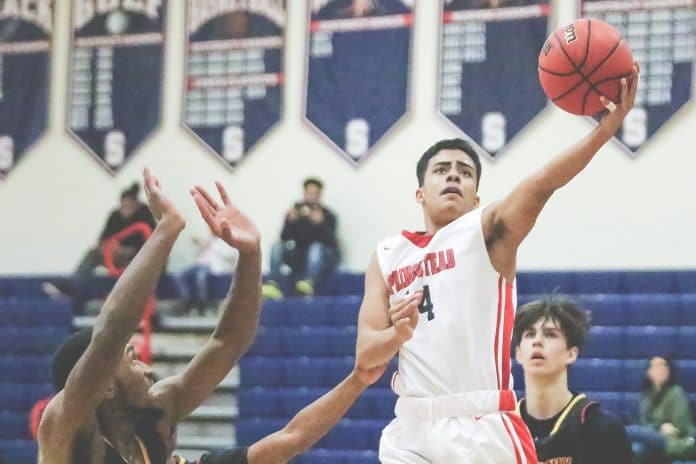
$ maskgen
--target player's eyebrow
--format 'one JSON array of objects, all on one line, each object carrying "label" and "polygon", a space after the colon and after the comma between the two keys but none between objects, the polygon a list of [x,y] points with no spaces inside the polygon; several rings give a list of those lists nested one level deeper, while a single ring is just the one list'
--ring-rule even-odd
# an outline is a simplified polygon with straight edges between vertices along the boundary
[{"label": "player's eyebrow", "polygon": [[[433,164],[433,168],[442,166],[443,167],[450,168],[452,163],[451,161],[441,161]],[[464,167],[472,169],[474,169],[474,168],[471,164],[461,161],[457,160],[456,163],[459,168],[464,168]]]}]

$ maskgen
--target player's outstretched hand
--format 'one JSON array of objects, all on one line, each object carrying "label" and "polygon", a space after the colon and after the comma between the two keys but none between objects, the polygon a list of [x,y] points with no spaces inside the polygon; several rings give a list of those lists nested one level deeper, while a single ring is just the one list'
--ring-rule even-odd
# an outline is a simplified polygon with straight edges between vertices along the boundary
[{"label": "player's outstretched hand", "polygon": [[210,228],[214,235],[221,238],[232,247],[237,249],[242,253],[258,253],[260,248],[260,235],[255,224],[237,208],[232,204],[226,191],[220,182],[215,183],[222,202],[222,206],[202,187],[197,185],[190,191],[201,215]]},{"label": "player's outstretched hand", "polygon": [[177,221],[182,223],[182,229],[185,222],[171,200],[164,195],[160,182],[155,175],[151,172],[150,168],[146,166],[143,170],[143,178],[144,188],[148,202],[148,205],[155,219],[158,221],[171,217]]},{"label": "player's outstretched hand", "polygon": [[388,311],[391,322],[395,330],[395,335],[402,344],[411,338],[418,323],[419,315],[419,305],[421,302],[423,294],[421,289],[393,305]]},{"label": "player's outstretched hand", "polygon": [[621,90],[619,102],[613,102],[609,100],[604,96],[600,96],[600,101],[608,111],[603,115],[600,122],[600,126],[607,131],[608,134],[612,136],[618,130],[627,114],[633,107],[635,100],[639,78],[639,65],[635,64],[632,70],[631,82],[630,87],[626,78],[621,78]]}]

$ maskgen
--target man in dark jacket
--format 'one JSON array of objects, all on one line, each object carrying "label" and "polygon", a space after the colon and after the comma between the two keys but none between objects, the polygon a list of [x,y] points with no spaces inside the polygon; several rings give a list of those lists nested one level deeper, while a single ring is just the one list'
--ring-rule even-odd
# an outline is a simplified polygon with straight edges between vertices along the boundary
[{"label": "man in dark jacket", "polygon": [[292,270],[291,276],[296,280],[295,288],[301,295],[312,296],[317,282],[331,274],[339,261],[339,254],[336,236],[336,216],[321,203],[322,183],[318,178],[308,178],[303,182],[304,192],[303,201],[294,204],[287,212],[280,242],[274,245],[271,255],[270,279],[263,287],[263,297],[275,299],[283,296],[278,286],[284,265]]}]

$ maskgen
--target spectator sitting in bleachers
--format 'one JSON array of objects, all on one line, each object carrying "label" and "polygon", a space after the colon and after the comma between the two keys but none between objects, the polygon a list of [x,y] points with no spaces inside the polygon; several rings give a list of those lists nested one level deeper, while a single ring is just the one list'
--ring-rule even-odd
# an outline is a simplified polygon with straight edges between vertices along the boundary
[{"label": "spectator sitting in bleachers", "polygon": [[336,235],[336,217],[321,201],[323,184],[318,178],[308,178],[303,182],[304,192],[303,201],[294,204],[286,214],[280,242],[276,243],[271,252],[270,272],[269,281],[262,286],[263,297],[277,299],[283,297],[279,287],[283,265],[288,266],[292,271],[292,278],[297,279],[295,287],[299,294],[312,297],[318,280],[329,276],[334,270],[340,259]]},{"label": "spectator sitting in bleachers", "polygon": [[[143,223],[149,227],[150,231],[155,228],[155,221],[147,205],[139,200],[140,185],[136,182],[121,193],[119,206],[111,212],[100,235],[98,244],[87,251],[77,268],[70,278],[60,282],[47,282],[43,284],[44,291],[51,296],[60,296],[65,294],[71,297],[75,312],[80,315],[84,310],[84,304],[87,297],[86,292],[87,281],[92,277],[96,268],[104,265],[103,249],[108,240],[116,234],[138,223]],[[142,233],[134,233],[122,239],[114,249],[112,254],[114,267],[125,268],[145,242]]]},{"label": "spectator sitting in bleachers", "polygon": [[639,462],[652,464],[679,459],[693,459],[696,455],[696,442],[694,438],[695,430],[687,396],[684,390],[678,383],[674,365],[668,358],[661,356],[653,356],[649,361],[640,397],[639,410],[639,425],[630,425],[628,429],[631,440],[637,444],[636,450]]},{"label": "spectator sitting in bleachers", "polygon": [[207,238],[193,237],[193,241],[198,248],[196,262],[176,277],[177,286],[182,297],[185,301],[186,309],[197,309],[201,314],[212,305],[213,300],[208,283],[209,276],[233,274],[235,270],[239,255],[238,251],[230,246],[221,238],[211,235]]}]

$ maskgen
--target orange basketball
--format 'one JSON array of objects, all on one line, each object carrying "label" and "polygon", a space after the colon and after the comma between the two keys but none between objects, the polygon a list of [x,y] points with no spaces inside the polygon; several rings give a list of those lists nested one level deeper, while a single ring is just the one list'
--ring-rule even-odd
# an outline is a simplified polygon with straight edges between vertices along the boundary
[{"label": "orange basketball", "polygon": [[544,44],[538,59],[538,72],[541,85],[548,98],[565,111],[581,115],[593,115],[605,109],[598,98],[602,95],[614,102],[620,101],[621,78],[631,78],[634,61],[630,47],[613,26],[596,19],[580,19],[569,25],[561,28],[551,34]]}]

